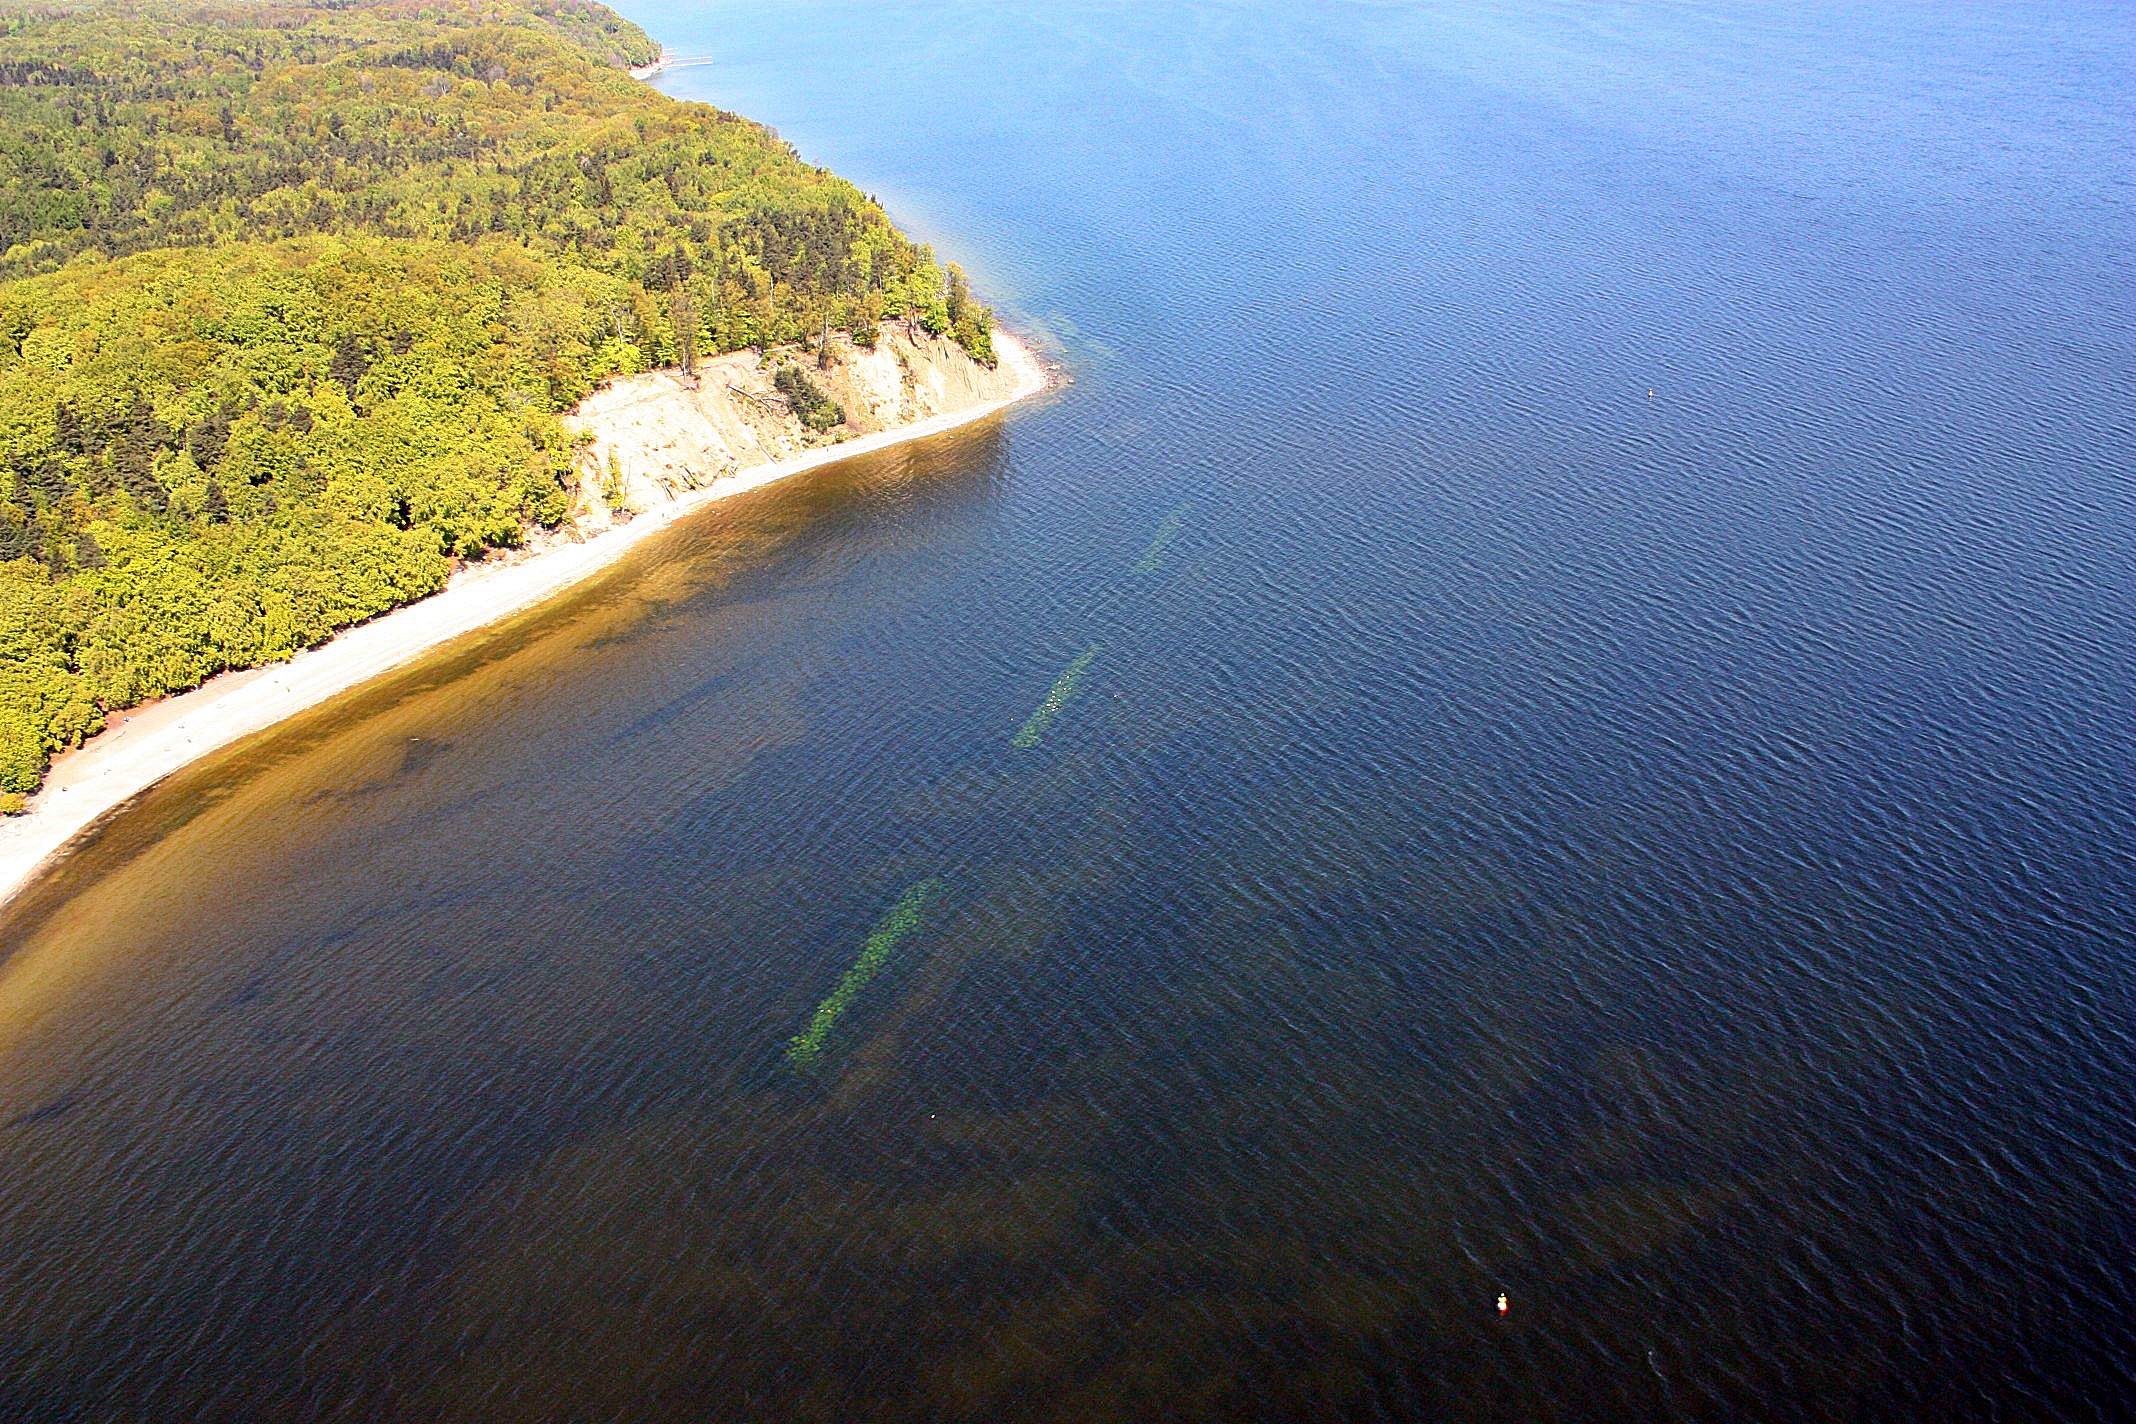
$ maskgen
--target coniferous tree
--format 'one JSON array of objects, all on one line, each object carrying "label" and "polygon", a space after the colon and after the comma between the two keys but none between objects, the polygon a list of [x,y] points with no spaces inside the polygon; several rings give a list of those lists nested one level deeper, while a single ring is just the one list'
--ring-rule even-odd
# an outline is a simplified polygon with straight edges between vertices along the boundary
[{"label": "coniferous tree", "polygon": [[371,363],[357,338],[353,334],[345,333],[337,340],[329,367],[329,376],[342,386],[346,395],[353,400],[355,396],[357,385],[367,372]]},{"label": "coniferous tree", "polygon": [[673,303],[673,317],[676,333],[678,365],[685,374],[695,374],[697,356],[698,326],[695,303],[688,292],[678,290]]},{"label": "coniferous tree", "polygon": [[953,327],[962,320],[970,301],[969,287],[965,274],[959,265],[952,263],[947,266],[947,286],[945,305],[949,321]]}]

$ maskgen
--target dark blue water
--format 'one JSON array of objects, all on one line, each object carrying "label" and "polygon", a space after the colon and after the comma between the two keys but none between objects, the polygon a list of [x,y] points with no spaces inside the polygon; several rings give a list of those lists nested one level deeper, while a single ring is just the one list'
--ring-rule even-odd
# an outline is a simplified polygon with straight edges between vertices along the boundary
[{"label": "dark blue water", "polygon": [[[173,780],[109,826],[0,929],[0,1418],[248,1420],[2109,1419],[2136,1395],[2136,755],[2135,19],[2120,5],[1744,4],[642,5],[634,13],[690,65],[662,85],[766,119],[960,260],[1073,381],[1006,419],[736,499],[560,601]],[[912,886],[921,906],[803,1064],[785,1052]]]}]

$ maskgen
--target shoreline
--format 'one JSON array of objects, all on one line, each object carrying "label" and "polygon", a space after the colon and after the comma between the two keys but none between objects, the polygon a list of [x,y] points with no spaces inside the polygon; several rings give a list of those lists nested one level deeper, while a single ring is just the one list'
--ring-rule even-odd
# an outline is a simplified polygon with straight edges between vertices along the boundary
[{"label": "shoreline", "polygon": [[1045,390],[1053,382],[1040,362],[1017,338],[997,327],[994,336],[1001,363],[1017,377],[1010,394],[779,460],[752,465],[580,541],[558,543],[508,562],[471,564],[455,572],[444,588],[426,598],[386,611],[282,662],[221,674],[197,687],[121,713],[103,732],[53,759],[41,787],[22,813],[0,820],[0,911],[84,830],[178,769],[415,659],[438,646],[533,606],[614,562],[646,538],[719,501],[823,466],[950,430],[999,412]]}]

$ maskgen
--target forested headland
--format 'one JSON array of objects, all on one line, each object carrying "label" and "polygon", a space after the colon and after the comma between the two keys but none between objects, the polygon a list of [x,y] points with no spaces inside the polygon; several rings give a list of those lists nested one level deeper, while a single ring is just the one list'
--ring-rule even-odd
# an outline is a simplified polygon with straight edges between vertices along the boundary
[{"label": "forested headland", "polygon": [[0,784],[0,810],[17,810],[55,752],[96,732],[110,713],[321,641],[338,629],[440,588],[453,566],[564,518],[570,506],[571,442],[558,416],[607,376],[904,317],[992,361],[990,314],[871,200],[749,120],[662,96],[623,72],[658,53],[646,34],[600,5],[567,0],[40,4],[0,0]]}]

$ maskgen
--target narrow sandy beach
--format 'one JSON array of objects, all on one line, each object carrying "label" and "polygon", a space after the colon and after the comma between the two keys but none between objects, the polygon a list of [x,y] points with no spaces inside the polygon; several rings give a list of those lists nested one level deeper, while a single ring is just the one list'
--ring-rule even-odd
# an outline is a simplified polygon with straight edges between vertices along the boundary
[{"label": "narrow sandy beach", "polygon": [[412,660],[445,642],[528,607],[613,562],[637,543],[714,502],[834,462],[924,437],[981,419],[1043,390],[1049,379],[1038,360],[1009,334],[994,332],[1000,363],[1016,380],[1008,395],[778,461],[745,467],[582,542],[559,544],[513,563],[472,565],[458,572],[439,594],[382,615],[281,663],[216,677],[199,688],[114,717],[108,730],[53,761],[45,783],[22,814],[0,821],[0,907],[30,881],[44,862],[93,821],[188,763]]}]

